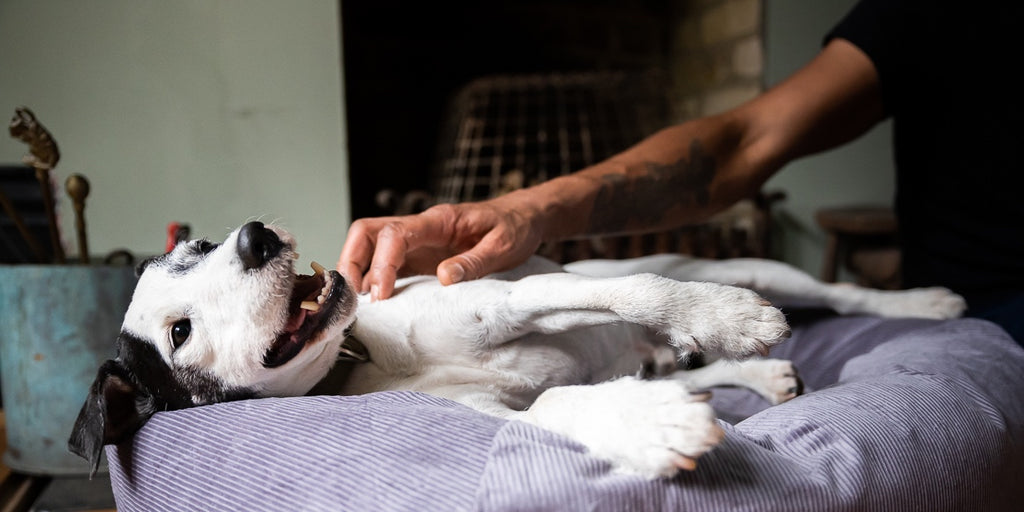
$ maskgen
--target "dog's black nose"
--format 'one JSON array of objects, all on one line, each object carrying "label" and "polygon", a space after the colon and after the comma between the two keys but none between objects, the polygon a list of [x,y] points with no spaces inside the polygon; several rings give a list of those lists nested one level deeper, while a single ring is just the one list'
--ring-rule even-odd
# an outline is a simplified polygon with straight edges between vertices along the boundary
[{"label": "dog's black nose", "polygon": [[260,222],[249,222],[240,228],[237,239],[236,250],[245,270],[257,269],[278,254],[284,245],[276,233],[268,229]]}]

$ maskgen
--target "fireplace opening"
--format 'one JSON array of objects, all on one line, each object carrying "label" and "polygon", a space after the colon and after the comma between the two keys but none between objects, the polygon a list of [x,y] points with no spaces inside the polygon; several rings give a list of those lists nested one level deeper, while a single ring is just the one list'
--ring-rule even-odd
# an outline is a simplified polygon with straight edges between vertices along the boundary
[{"label": "fireplace opening", "polygon": [[[573,0],[522,0],[482,2],[413,2],[403,6],[388,2],[343,1],[341,6],[350,176],[354,218],[387,214],[376,202],[376,193],[387,188],[401,194],[414,190],[435,190],[446,158],[459,134],[451,117],[469,107],[455,103],[473,93],[465,90],[474,86],[479,96],[502,95],[495,91],[484,91],[480,80],[496,83],[506,79],[505,98],[521,95],[523,109],[554,108],[557,92],[550,85],[531,90],[521,82],[528,76],[558,84],[559,77],[596,77],[601,73],[620,81],[633,76],[663,77],[669,58],[671,25],[686,2],[622,0],[587,1]],[[646,126],[630,126],[631,133],[604,138],[597,159],[622,149],[669,117],[667,107],[654,112]],[[641,85],[661,95],[656,101],[665,100],[653,83]],[[558,112],[538,112],[554,120]],[[546,177],[549,169],[532,166]],[[543,155],[525,155],[526,159],[547,158]],[[572,119],[572,129],[579,128],[579,119]],[[587,162],[577,159],[570,163],[574,166]],[[447,199],[470,199],[465,194]]]}]

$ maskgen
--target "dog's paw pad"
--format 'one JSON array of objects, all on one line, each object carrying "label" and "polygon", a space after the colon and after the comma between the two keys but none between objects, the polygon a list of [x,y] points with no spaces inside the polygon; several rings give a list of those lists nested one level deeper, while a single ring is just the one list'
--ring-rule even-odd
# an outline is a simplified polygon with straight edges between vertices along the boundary
[{"label": "dog's paw pad", "polygon": [[760,386],[757,390],[765,399],[775,405],[791,400],[803,392],[803,384],[794,365],[789,360],[770,360],[751,361],[751,363],[764,363],[760,369]]},{"label": "dog's paw pad", "polygon": [[790,328],[783,313],[763,298],[750,290],[720,285],[710,293],[701,312],[690,312],[688,320],[678,322],[669,332],[670,341],[682,350],[704,350],[731,358],[742,358],[758,354],[764,355],[773,346],[790,337]]},{"label": "dog's paw pad", "polygon": [[776,405],[790,400],[803,393],[803,383],[799,376],[796,368],[791,361],[778,359],[754,359],[733,363],[738,365],[738,376],[741,385],[756,392],[772,404]]},{"label": "dog's paw pad", "polygon": [[619,470],[649,477],[671,477],[681,470],[694,470],[697,465],[697,460],[720,442],[725,434],[717,423],[713,409],[707,403],[707,393],[691,393],[686,386],[674,381],[633,381],[625,384],[615,398],[606,404],[614,409],[623,420],[620,432],[614,438],[606,438],[601,446],[593,448],[595,452],[615,462]]},{"label": "dog's paw pad", "polygon": [[720,443],[725,434],[715,420],[715,415],[710,406],[702,402],[693,402],[685,405],[677,404],[670,413],[663,416],[661,424],[637,426],[637,444],[647,444],[647,459],[642,462],[638,472],[650,476],[671,477],[681,470],[696,470],[698,459]]}]

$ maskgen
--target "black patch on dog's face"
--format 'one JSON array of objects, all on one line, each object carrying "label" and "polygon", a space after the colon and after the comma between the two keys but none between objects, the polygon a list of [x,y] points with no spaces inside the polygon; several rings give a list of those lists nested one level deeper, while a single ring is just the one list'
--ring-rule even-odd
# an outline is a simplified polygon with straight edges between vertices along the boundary
[{"label": "black patch on dog's face", "polygon": [[222,245],[205,239],[198,239],[185,242],[179,242],[172,251],[162,255],[144,259],[136,268],[136,276],[140,276],[149,266],[158,266],[166,268],[168,272],[174,275],[180,275],[188,273],[208,255]]},{"label": "black patch on dog's face", "polygon": [[102,365],[76,420],[69,441],[69,449],[89,461],[92,475],[97,471],[103,444],[118,444],[133,436],[155,412],[180,409],[211,403],[256,398],[256,392],[247,388],[230,387],[202,371],[191,367],[173,368],[166,364],[154,345],[130,333],[122,332],[118,340],[118,357]]},{"label": "black patch on dog's face", "polygon": [[233,388],[226,385],[210,375],[190,366],[184,367],[172,368],[167,365],[154,345],[129,333],[122,333],[118,341],[118,358],[135,376],[139,384],[153,396],[157,410],[173,410],[213,403],[252,398],[256,397],[255,391],[247,388]]},{"label": "black patch on dog's face", "polygon": [[136,266],[134,270],[136,278],[140,277],[149,265],[158,259],[160,257],[149,257],[140,261]]},{"label": "black patch on dog's face", "polygon": [[169,261],[168,272],[177,275],[188,273],[208,255],[218,248],[220,244],[213,243],[205,239],[200,239],[191,241],[180,243],[174,252],[170,253],[166,256]]}]

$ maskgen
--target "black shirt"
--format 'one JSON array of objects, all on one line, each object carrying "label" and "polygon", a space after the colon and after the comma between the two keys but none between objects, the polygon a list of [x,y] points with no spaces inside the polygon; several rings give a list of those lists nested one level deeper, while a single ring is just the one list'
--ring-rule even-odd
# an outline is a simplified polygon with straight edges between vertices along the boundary
[{"label": "black shirt", "polygon": [[1024,63],[1024,2],[981,0],[958,2],[942,0],[863,0],[825,37],[848,40],[867,54],[878,72],[885,109],[892,119],[897,180],[895,206],[900,225],[905,287],[944,285],[966,296],[1024,291],[1024,121],[1024,83],[1018,76]]}]

